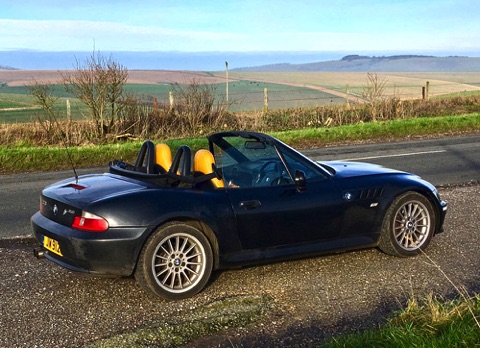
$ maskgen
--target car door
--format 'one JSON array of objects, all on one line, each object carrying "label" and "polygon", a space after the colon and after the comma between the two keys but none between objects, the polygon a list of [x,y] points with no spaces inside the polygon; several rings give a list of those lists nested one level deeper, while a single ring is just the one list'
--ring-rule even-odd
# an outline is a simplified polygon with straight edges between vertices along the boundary
[{"label": "car door", "polygon": [[227,192],[235,215],[238,234],[244,249],[270,248],[283,245],[334,239],[338,237],[341,230],[344,213],[344,207],[340,191],[330,179],[317,178],[307,182],[306,190],[300,192],[295,184],[271,186],[242,188],[228,188]]}]

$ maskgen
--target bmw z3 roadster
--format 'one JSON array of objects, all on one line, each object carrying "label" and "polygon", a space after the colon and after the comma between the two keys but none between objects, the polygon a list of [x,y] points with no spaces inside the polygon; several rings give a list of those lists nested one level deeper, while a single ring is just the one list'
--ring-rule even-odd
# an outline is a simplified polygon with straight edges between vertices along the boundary
[{"label": "bmw z3 roadster", "polygon": [[351,162],[315,162],[273,137],[260,133],[236,131],[216,133],[208,136],[208,148],[199,150],[192,154],[189,146],[180,146],[173,155],[168,145],[147,141],[141,146],[135,163],[131,164],[116,160],[110,163],[108,173],[81,176],[61,181],[45,188],[40,196],[40,210],[32,218],[33,232],[40,245],[34,251],[37,257],[44,257],[70,270],[98,275],[123,276],[134,275],[138,283],[148,292],[167,299],[180,299],[193,296],[204,288],[214,270],[376,246],[387,254],[403,257],[418,255],[426,248],[435,234],[441,232],[447,208],[433,185],[415,175],[371,164]]}]

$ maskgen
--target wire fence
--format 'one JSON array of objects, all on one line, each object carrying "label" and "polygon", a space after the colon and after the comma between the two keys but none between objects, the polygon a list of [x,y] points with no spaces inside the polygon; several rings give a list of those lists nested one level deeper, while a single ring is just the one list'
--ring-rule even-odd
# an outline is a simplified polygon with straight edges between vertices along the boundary
[{"label": "wire fence", "polygon": [[[281,109],[335,105],[341,105],[359,103],[364,101],[365,87],[351,87],[347,85],[343,87],[297,86],[291,86],[265,87],[257,83],[257,89],[253,88],[246,90],[235,90],[235,85],[229,87],[228,98],[222,85],[217,89],[216,98],[218,103],[229,101],[229,111],[250,111],[270,109]],[[394,98],[403,100],[410,99],[425,99],[446,96],[458,96],[470,94],[480,94],[480,82],[460,83],[442,83],[426,81],[424,85],[397,85],[393,84],[385,85],[382,94],[383,98]],[[175,97],[167,94],[151,96],[156,102],[158,107],[169,108],[175,101]]]},{"label": "wire fence", "polygon": [[[299,84],[293,85],[256,82],[248,82],[248,88],[238,82],[229,85],[228,99],[225,90],[225,84],[218,84],[215,93],[216,103],[225,105],[231,112],[272,110],[279,109],[290,109],[323,106],[337,106],[364,102],[365,86],[339,86],[303,85]],[[459,83],[440,81],[426,81],[422,84],[408,84],[396,85],[392,83],[384,85],[383,97],[405,100],[410,99],[425,99],[446,96],[458,96],[472,94],[480,94],[480,82]],[[139,96],[144,113],[156,108],[168,110],[175,106],[176,102],[174,92],[150,93]],[[0,109],[0,121],[9,123],[22,121],[26,122],[31,120],[32,109],[23,108],[7,109]],[[76,106],[74,118],[81,118],[86,111]],[[225,100],[229,101],[227,106]]]}]

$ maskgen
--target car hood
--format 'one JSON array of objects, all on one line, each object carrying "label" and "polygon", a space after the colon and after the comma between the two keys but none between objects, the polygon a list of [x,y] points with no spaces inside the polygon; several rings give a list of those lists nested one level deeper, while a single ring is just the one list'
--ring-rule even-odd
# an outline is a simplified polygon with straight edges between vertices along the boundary
[{"label": "car hood", "polygon": [[129,180],[117,175],[105,173],[107,174],[82,175],[78,179],[72,178],[61,181],[51,185],[45,188],[42,193],[46,197],[80,208],[90,203],[113,196],[147,188],[148,184],[145,184],[139,181]]},{"label": "car hood", "polygon": [[358,162],[327,161],[319,162],[320,165],[330,167],[330,171],[335,173],[335,177],[342,178],[364,176],[372,175],[389,174],[408,174],[408,173],[374,164]]}]

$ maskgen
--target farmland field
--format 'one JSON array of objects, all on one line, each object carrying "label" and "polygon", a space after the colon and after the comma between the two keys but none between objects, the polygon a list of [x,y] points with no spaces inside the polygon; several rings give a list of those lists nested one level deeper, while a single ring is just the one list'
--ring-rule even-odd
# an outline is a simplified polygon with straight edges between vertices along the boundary
[{"label": "farmland field", "polygon": [[[338,104],[344,104],[347,97],[354,103],[367,84],[367,72],[241,72],[229,71],[229,102],[233,103],[229,111],[240,111],[262,110],[264,105],[264,90],[268,91],[268,109],[291,108]],[[73,96],[66,94],[61,85],[61,71],[0,70],[0,123],[30,122],[39,110],[36,106],[27,86],[36,82],[40,84],[49,83],[55,85],[55,96],[59,97],[56,108],[60,115],[65,115],[66,98],[71,99],[73,119],[84,117],[86,111]],[[412,73],[396,72],[377,73],[379,80],[385,81],[385,95],[403,99],[422,98],[422,88],[429,80],[429,96],[450,95],[457,95],[467,92],[480,93],[480,72],[418,72]],[[169,104],[169,92],[173,90],[172,84],[184,85],[194,81],[200,84],[214,84],[218,102],[224,102],[226,94],[226,81],[224,72],[155,71],[134,70],[128,72],[129,78],[126,88],[128,92],[150,103],[156,97],[160,106]]]},{"label": "farmland field", "polygon": [[[416,72],[412,73],[398,72],[377,73],[379,80],[385,80],[386,94],[406,99],[413,98],[421,98],[421,88],[429,81],[430,85],[429,91],[431,96],[459,93],[474,91],[480,92],[480,72]],[[301,86],[314,89],[319,88],[344,93],[347,91],[347,85],[350,94],[355,95],[360,95],[367,82],[367,72],[230,72],[231,79],[259,81],[267,81],[271,83],[284,84],[295,86]]]}]

